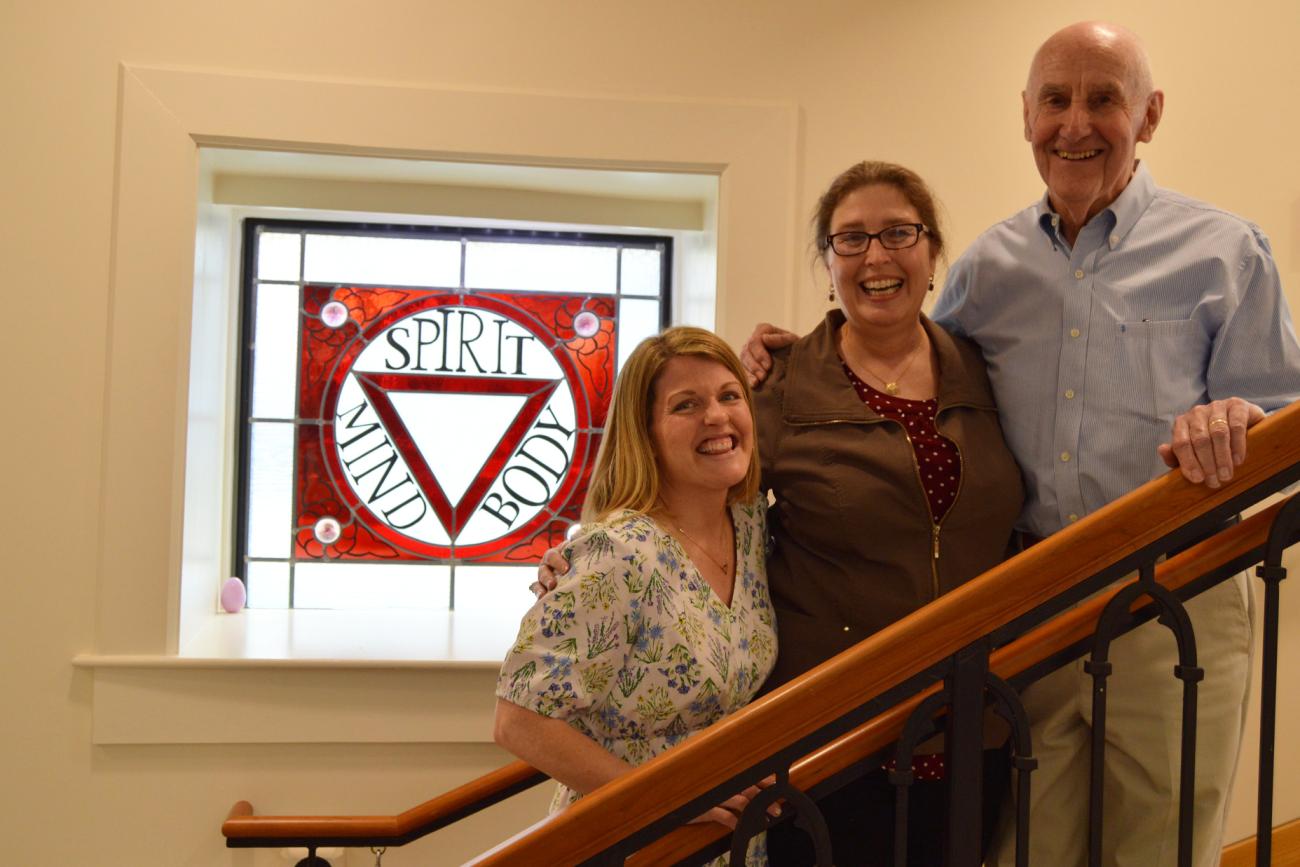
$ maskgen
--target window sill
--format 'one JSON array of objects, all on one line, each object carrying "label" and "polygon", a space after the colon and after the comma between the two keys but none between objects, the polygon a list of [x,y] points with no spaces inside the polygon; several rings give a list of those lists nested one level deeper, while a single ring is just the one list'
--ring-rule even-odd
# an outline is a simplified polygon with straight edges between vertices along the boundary
[{"label": "window sill", "polygon": [[455,614],[444,611],[250,611],[213,617],[199,628],[179,654],[77,655],[72,664],[90,671],[94,685],[93,743],[99,744],[294,743],[373,743],[490,742],[496,675],[517,623],[479,614]]},{"label": "window sill", "polygon": [[206,619],[185,642],[178,658],[190,660],[216,659],[234,663],[300,665],[311,667],[421,667],[428,668],[471,667],[497,669],[516,633],[521,612],[512,611],[509,617],[492,616],[490,612],[452,612],[444,610],[247,610],[234,615],[218,614]]}]

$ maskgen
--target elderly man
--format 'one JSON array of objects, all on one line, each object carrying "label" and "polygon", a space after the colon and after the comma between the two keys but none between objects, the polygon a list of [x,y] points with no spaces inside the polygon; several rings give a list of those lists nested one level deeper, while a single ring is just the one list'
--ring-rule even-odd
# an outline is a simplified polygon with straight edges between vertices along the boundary
[{"label": "elderly man", "polygon": [[[1216,208],[1159,188],[1135,155],[1137,142],[1149,142],[1161,119],[1164,93],[1154,88],[1144,51],[1134,34],[1114,26],[1086,21],[1051,35],[1033,59],[1023,99],[1025,134],[1048,192],[1040,201],[985,232],[953,266],[932,318],[979,343],[987,360],[1006,437],[1025,475],[1027,498],[1019,526],[1028,540],[1049,535],[1176,465],[1193,482],[1218,487],[1245,457],[1245,430],[1269,412],[1300,398],[1300,351],[1267,241],[1256,226]],[[1103,864],[1175,864],[1181,685],[1171,674],[1176,658],[1174,639],[1162,625],[1151,623],[1114,642],[1108,704]],[[1237,760],[1249,680],[1251,637],[1249,584],[1239,575],[1188,604],[1206,680],[1200,685],[1194,851],[1196,865],[1217,865],[1226,804]],[[1034,751],[1040,762],[1031,802],[1031,863],[1056,867],[1086,863],[1091,681],[1077,661],[1030,687],[1022,697],[1033,723]],[[769,364],[763,342],[776,347],[789,339],[761,325],[743,352],[752,374],[760,378]],[[995,863],[1013,864],[1013,839],[1007,833]]]}]

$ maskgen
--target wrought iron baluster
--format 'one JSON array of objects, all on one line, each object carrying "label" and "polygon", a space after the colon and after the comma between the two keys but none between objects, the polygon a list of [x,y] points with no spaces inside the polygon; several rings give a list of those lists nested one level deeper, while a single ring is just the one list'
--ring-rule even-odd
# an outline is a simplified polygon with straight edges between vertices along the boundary
[{"label": "wrought iron baluster", "polygon": [[995,700],[995,711],[1006,720],[1011,728],[1011,742],[1014,750],[1011,763],[1016,772],[1016,840],[1015,859],[1016,867],[1027,867],[1029,854],[1029,833],[1030,773],[1037,768],[1037,759],[1033,757],[1031,730],[1027,714],[1018,696],[1008,683],[990,671],[986,678],[987,685]]},{"label": "wrought iron baluster", "polygon": [[744,865],[746,851],[750,840],[767,827],[767,808],[783,798],[796,812],[794,825],[804,830],[813,842],[816,867],[832,867],[832,852],[829,831],[825,820],[813,799],[790,783],[788,766],[777,770],[775,783],[764,789],[750,801],[739,817],[732,839],[730,865]]},{"label": "wrought iron baluster", "polygon": [[1300,531],[1300,497],[1293,496],[1279,511],[1272,523],[1266,545],[1264,562],[1256,568],[1256,575],[1264,581],[1265,591],[1259,756],[1256,852],[1256,866],[1263,867],[1271,863],[1272,826],[1275,748],[1280,591],[1280,584],[1287,574],[1287,570],[1281,563],[1284,548]]},{"label": "wrought iron baluster", "polygon": [[896,790],[895,828],[894,833],[894,867],[906,867],[908,844],[908,801],[909,787],[915,781],[912,767],[915,748],[924,739],[937,732],[934,718],[941,708],[949,704],[950,695],[947,689],[943,689],[921,702],[913,711],[906,722],[895,752],[895,767],[888,775]]},{"label": "wrought iron baluster", "polygon": [[[1084,663],[1084,670],[1093,677],[1091,765],[1089,793],[1089,814],[1088,837],[1089,867],[1100,867],[1101,862],[1106,700],[1105,681],[1112,671],[1112,665],[1107,659],[1109,640],[1104,648],[1095,648],[1091,658]],[[1098,638],[1102,634],[1099,625]]]},{"label": "wrought iron baluster", "polygon": [[986,638],[964,648],[953,657],[951,670],[946,682],[950,696],[951,712],[947,720],[946,748],[948,823],[946,862],[949,867],[979,867],[981,860],[983,797],[983,722],[985,703],[984,691],[988,670],[988,642]]},{"label": "wrought iron baluster", "polygon": [[1178,650],[1178,662],[1173,672],[1184,684],[1179,804],[1178,867],[1190,867],[1192,860],[1192,842],[1194,799],[1197,686],[1205,671],[1197,666],[1195,636],[1186,610],[1176,596],[1155,581],[1155,561],[1140,566],[1138,580],[1123,588],[1105,607],[1098,624],[1091,658],[1085,662],[1084,668],[1093,678],[1092,746],[1089,809],[1089,865],[1095,867],[1101,866],[1106,703],[1105,680],[1113,672],[1108,657],[1110,642],[1121,634],[1133,602],[1144,595],[1150,597],[1161,612],[1159,621],[1173,631]]}]

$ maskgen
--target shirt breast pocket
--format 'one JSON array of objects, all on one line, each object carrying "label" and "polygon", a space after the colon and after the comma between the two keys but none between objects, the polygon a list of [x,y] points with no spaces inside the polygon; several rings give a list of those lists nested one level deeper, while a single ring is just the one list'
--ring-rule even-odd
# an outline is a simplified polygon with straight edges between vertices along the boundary
[{"label": "shirt breast pocket", "polygon": [[1125,345],[1125,355],[1133,364],[1131,369],[1136,379],[1133,386],[1149,389],[1152,412],[1163,424],[1171,424],[1174,418],[1207,398],[1205,377],[1211,346],[1209,336],[1196,319],[1176,320],[1145,320],[1120,323],[1121,340]]}]

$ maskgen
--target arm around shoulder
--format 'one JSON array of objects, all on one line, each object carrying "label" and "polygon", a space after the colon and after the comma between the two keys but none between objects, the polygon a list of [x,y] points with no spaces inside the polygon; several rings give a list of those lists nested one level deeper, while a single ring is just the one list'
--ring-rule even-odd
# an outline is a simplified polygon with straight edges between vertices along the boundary
[{"label": "arm around shoulder", "polygon": [[783,409],[786,380],[786,372],[791,349],[787,347],[772,352],[772,366],[765,380],[755,387],[753,393],[753,410],[756,441],[758,445],[759,457],[764,488],[770,487],[771,474],[781,438],[784,432]]},{"label": "arm around shoulder", "polygon": [[553,591],[538,599],[522,618],[518,634],[503,663],[496,687],[498,697],[551,718],[567,719],[584,713],[603,698],[609,679],[626,660],[623,617],[630,606],[625,573],[637,563],[633,548],[603,524],[595,524],[565,549],[573,565]]}]

